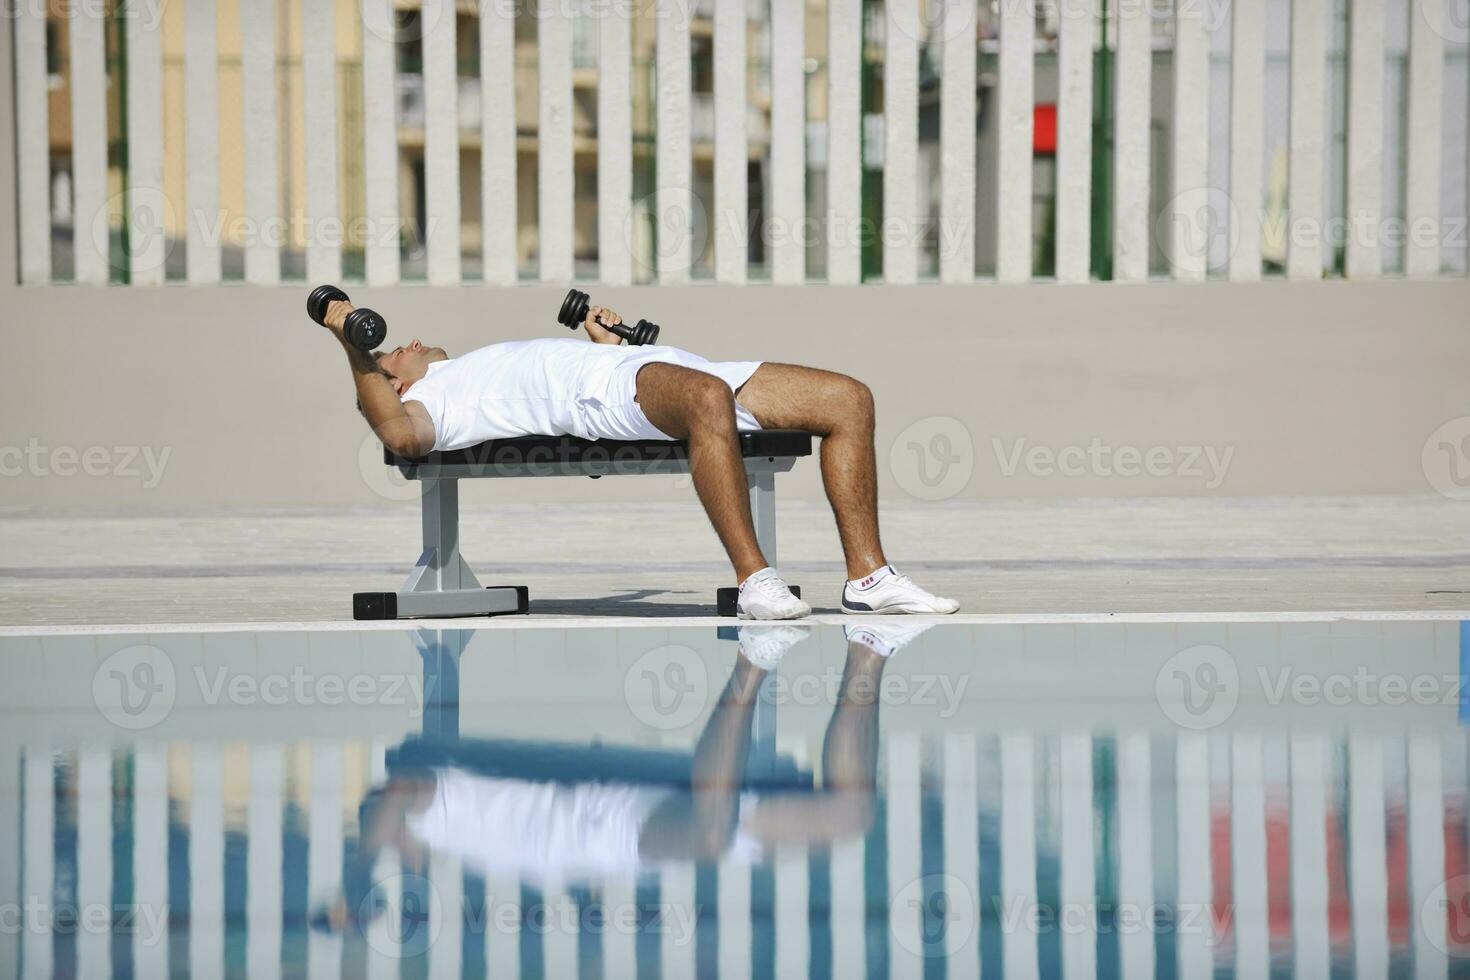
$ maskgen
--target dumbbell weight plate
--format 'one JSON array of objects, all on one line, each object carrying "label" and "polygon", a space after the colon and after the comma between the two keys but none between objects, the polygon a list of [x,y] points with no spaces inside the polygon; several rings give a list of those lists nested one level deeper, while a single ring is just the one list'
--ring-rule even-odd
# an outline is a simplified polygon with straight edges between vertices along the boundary
[{"label": "dumbbell weight plate", "polygon": [[347,294],[338,287],[331,285],[320,285],[309,294],[307,301],[307,311],[310,318],[319,325],[323,325],[329,303],[336,301],[349,301]]},{"label": "dumbbell weight plate", "polygon": [[590,305],[589,301],[590,297],[587,293],[574,288],[569,290],[557,315],[557,321],[571,329],[575,329],[585,321]]},{"label": "dumbbell weight plate", "polygon": [[383,318],[370,309],[357,309],[348,315],[345,325],[345,333],[350,343],[363,351],[372,351],[381,344],[386,335],[386,323]]}]

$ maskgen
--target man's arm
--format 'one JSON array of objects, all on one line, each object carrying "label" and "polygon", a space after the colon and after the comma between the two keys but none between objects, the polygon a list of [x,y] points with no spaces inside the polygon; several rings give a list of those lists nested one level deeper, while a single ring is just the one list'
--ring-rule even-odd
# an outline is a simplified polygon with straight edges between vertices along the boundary
[{"label": "man's arm", "polygon": [[436,437],[431,420],[421,403],[402,401],[391,380],[378,364],[372,354],[356,348],[345,340],[344,327],[346,317],[354,309],[350,303],[338,301],[329,304],[324,323],[343,347],[351,369],[359,403],[373,431],[389,450],[404,458],[418,458],[426,455],[432,450]]}]

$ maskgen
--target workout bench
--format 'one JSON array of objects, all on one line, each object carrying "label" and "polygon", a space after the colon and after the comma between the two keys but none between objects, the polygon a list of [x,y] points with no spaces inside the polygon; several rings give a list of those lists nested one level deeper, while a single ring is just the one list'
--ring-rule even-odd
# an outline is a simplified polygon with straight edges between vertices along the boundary
[{"label": "workout bench", "polygon": [[[595,479],[610,475],[677,474],[688,472],[687,442],[666,440],[592,441],[565,436],[537,436],[487,442],[460,450],[435,452],[420,460],[402,458],[385,449],[385,464],[397,468],[406,479],[421,481],[423,553],[398,592],[357,592],[353,598],[353,619],[366,620],[495,615],[528,612],[529,599],[527,586],[481,586],[459,551],[458,480],[492,477],[586,476]],[[794,430],[763,430],[738,434],[746,472],[750,504],[757,540],[768,562],[777,563],[774,475],[791,470],[798,458],[812,455],[812,434]],[[720,588],[716,604],[720,615],[736,614],[736,588]]]}]

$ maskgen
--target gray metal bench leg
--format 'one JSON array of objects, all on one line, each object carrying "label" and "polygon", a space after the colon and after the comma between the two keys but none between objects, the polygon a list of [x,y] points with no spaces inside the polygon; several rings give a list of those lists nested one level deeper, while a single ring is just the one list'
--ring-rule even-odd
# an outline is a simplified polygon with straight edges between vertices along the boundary
[{"label": "gray metal bench leg", "polygon": [[354,595],[354,618],[360,620],[471,616],[526,612],[528,605],[527,589],[515,586],[482,587],[459,552],[458,480],[451,478],[427,478],[422,481],[422,528],[423,550],[414,569],[397,593],[358,593]]},{"label": "gray metal bench leg", "polygon": [[[778,568],[775,483],[776,473],[790,469],[790,461],[778,462],[764,458],[746,459],[746,472],[749,504],[757,542],[764,556],[771,566]],[[717,597],[717,607],[720,615],[735,616],[738,590],[734,588],[720,588]],[[793,587],[792,591],[799,596],[800,587]]]}]

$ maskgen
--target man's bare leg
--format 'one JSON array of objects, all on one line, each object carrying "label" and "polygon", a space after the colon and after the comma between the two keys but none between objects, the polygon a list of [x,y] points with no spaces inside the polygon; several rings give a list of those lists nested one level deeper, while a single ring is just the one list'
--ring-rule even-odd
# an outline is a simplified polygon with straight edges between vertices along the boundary
[{"label": "man's bare leg", "polygon": [[730,387],[717,377],[677,365],[650,362],[639,370],[636,383],[637,398],[647,418],[666,435],[688,441],[690,470],[697,493],[734,567],[737,584],[769,564],[761,551],[755,535],[749,503],[745,471],[737,436],[734,402]]},{"label": "man's bare leg", "polygon": [[801,429],[822,437],[820,462],[825,489],[834,514],[845,556],[848,578],[856,581],[887,564],[880,540],[877,510],[877,482],[874,443],[874,405],[871,392],[862,382],[838,373],[788,364],[764,363],[740,389],[736,399],[753,414],[763,427]]}]

